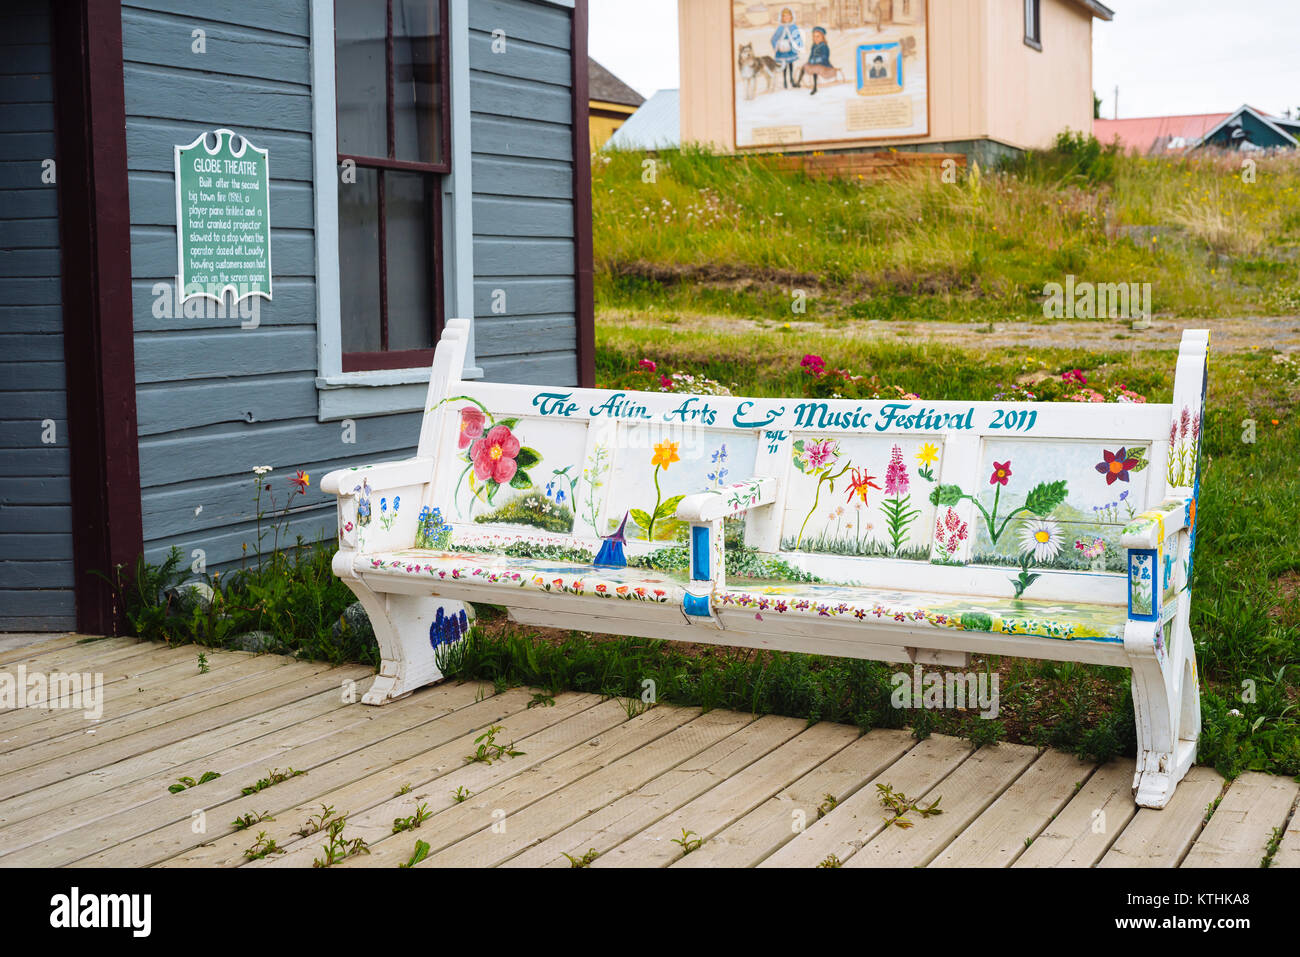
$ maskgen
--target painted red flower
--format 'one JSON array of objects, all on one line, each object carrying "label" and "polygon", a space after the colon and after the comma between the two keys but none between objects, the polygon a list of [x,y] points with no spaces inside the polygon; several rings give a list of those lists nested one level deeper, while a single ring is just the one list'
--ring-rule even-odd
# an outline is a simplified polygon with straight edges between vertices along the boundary
[{"label": "painted red flower", "polygon": [[481,409],[471,406],[462,409],[460,415],[460,424],[458,444],[458,449],[465,449],[477,438],[483,434],[486,416]]},{"label": "painted red flower", "polygon": [[508,426],[498,425],[473,442],[470,452],[475,476],[480,481],[494,481],[500,484],[507,484],[514,476],[518,467],[515,458],[519,453],[521,445]]},{"label": "painted red flower", "polygon": [[1128,455],[1126,447],[1122,447],[1114,453],[1103,449],[1103,461],[1096,464],[1095,468],[1099,473],[1104,475],[1108,486],[1119,480],[1126,482],[1130,482],[1130,470],[1136,467],[1138,463],[1138,458]]},{"label": "painted red flower", "polygon": [[848,500],[851,503],[855,495],[859,496],[863,505],[867,505],[868,489],[873,488],[880,491],[880,487],[873,482],[874,476],[869,475],[868,469],[864,468],[860,469],[854,468],[851,472]]},{"label": "painted red flower", "polygon": [[1012,473],[1009,459],[1007,462],[1001,463],[994,462],[992,475],[989,484],[999,484],[1005,487]]}]

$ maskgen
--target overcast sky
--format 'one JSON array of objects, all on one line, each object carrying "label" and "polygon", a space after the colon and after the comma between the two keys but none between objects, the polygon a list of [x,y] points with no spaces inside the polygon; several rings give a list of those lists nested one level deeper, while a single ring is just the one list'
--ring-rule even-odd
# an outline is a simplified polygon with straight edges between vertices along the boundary
[{"label": "overcast sky", "polygon": [[[1120,117],[1231,111],[1244,102],[1273,114],[1300,107],[1300,0],[1105,0],[1117,12],[1114,22],[1094,21],[1094,87],[1104,101],[1102,116],[1114,116],[1114,89],[1118,84]],[[678,87],[677,0],[590,0],[590,54],[647,98],[659,89]]]}]

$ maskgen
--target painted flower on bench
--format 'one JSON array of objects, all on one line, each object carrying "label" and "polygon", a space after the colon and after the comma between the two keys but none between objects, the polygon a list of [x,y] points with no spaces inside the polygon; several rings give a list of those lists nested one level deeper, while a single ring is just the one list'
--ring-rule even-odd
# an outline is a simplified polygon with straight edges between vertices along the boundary
[{"label": "painted flower on bench", "polygon": [[1122,447],[1114,452],[1103,449],[1103,461],[1096,464],[1095,468],[1098,473],[1103,475],[1108,486],[1117,481],[1130,482],[1130,472],[1141,471],[1146,465],[1144,459],[1145,449],[1135,449],[1131,451],[1126,447]]},{"label": "painted flower on bench", "polygon": [[453,530],[450,524],[445,523],[440,508],[425,506],[418,516],[416,536],[414,544],[416,548],[425,549],[447,549],[450,544],[451,534]]},{"label": "painted flower on bench", "polygon": [[[515,430],[520,422],[517,417],[497,419],[481,402],[468,395],[460,395],[442,401],[473,403],[460,407],[457,434],[457,448],[465,465],[457,482],[454,501],[458,514],[465,515],[461,508],[461,489],[467,485],[473,499],[495,509],[490,518],[503,521],[521,521],[533,525],[532,509],[520,509],[517,502],[508,502],[497,508],[496,497],[503,486],[522,491],[533,489],[534,483],[528,470],[541,462],[542,456],[537,450],[523,445]],[[483,521],[485,516],[478,516],[476,521]]]},{"label": "painted flower on bench", "polygon": [[679,442],[665,441],[654,444],[651,460],[653,482],[656,492],[656,502],[651,510],[632,508],[627,512],[644,537],[650,541],[672,541],[687,525],[675,518],[676,509],[685,496],[681,494],[664,498],[660,482],[660,473],[667,470],[672,464],[680,461]]},{"label": "painted flower on bench", "polygon": [[[818,506],[823,486],[833,493],[835,481],[851,469],[848,463],[836,470],[840,457],[839,443],[832,438],[817,439],[801,439],[794,442],[792,449],[793,463],[800,471],[817,479],[817,484],[812,504],[805,518],[795,542],[795,550],[799,549],[808,523]],[[854,474],[854,487],[850,492],[850,501],[855,490],[865,503],[867,488],[871,487],[874,476],[866,475],[863,469],[863,475]]]},{"label": "painted flower on bench", "polygon": [[[984,521],[990,543],[995,547],[1011,522],[1022,516],[1034,516],[1029,521],[1021,520],[1020,574],[1012,582],[1016,598],[1021,598],[1024,592],[1040,575],[1028,572],[1033,561],[1049,561],[1059,554],[1061,543],[1060,527],[1048,520],[1056,509],[1066,500],[1068,493],[1066,481],[1040,482],[1029,491],[1023,504],[999,517],[1001,491],[1008,488],[1013,476],[1012,463],[1010,459],[1004,462],[994,462],[989,483],[995,490],[991,508],[986,507],[977,496],[966,493],[957,485],[938,485],[930,493],[930,502],[937,506],[954,506],[963,499],[972,502]],[[952,556],[937,548],[938,563],[949,563]]]}]

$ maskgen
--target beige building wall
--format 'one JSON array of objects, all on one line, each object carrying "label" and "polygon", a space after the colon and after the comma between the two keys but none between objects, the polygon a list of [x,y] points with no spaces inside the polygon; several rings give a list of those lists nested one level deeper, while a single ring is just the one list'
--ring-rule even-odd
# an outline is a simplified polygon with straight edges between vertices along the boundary
[{"label": "beige building wall", "polygon": [[1003,143],[1022,148],[1050,147],[1057,134],[1066,128],[1091,133],[1093,112],[1092,60],[1092,15],[1071,0],[1041,0],[1041,52],[1023,42],[1023,0],[987,0],[988,53],[986,75],[988,86],[988,136]]},{"label": "beige building wall", "polygon": [[[1065,126],[1090,131],[1092,111],[1091,60],[1091,16],[1072,0],[1042,0],[1043,51],[1036,51],[1023,42],[1023,0],[930,0],[929,25],[929,135],[922,137],[835,142],[832,149],[991,138],[1018,147],[1046,146]],[[681,83],[681,142],[700,143],[734,151],[733,88],[736,52],[731,45],[732,0],[678,0]]]}]

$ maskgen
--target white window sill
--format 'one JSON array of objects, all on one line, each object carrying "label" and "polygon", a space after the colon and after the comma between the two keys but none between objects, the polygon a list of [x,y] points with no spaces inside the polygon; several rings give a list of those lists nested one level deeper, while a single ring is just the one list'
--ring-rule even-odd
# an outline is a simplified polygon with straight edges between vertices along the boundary
[{"label": "white window sill", "polygon": [[[422,410],[428,390],[430,367],[424,366],[418,368],[341,373],[316,377],[318,395],[318,421],[335,421],[345,419],[417,411]],[[479,368],[465,368],[461,374],[463,379],[481,378],[484,372]]]}]

